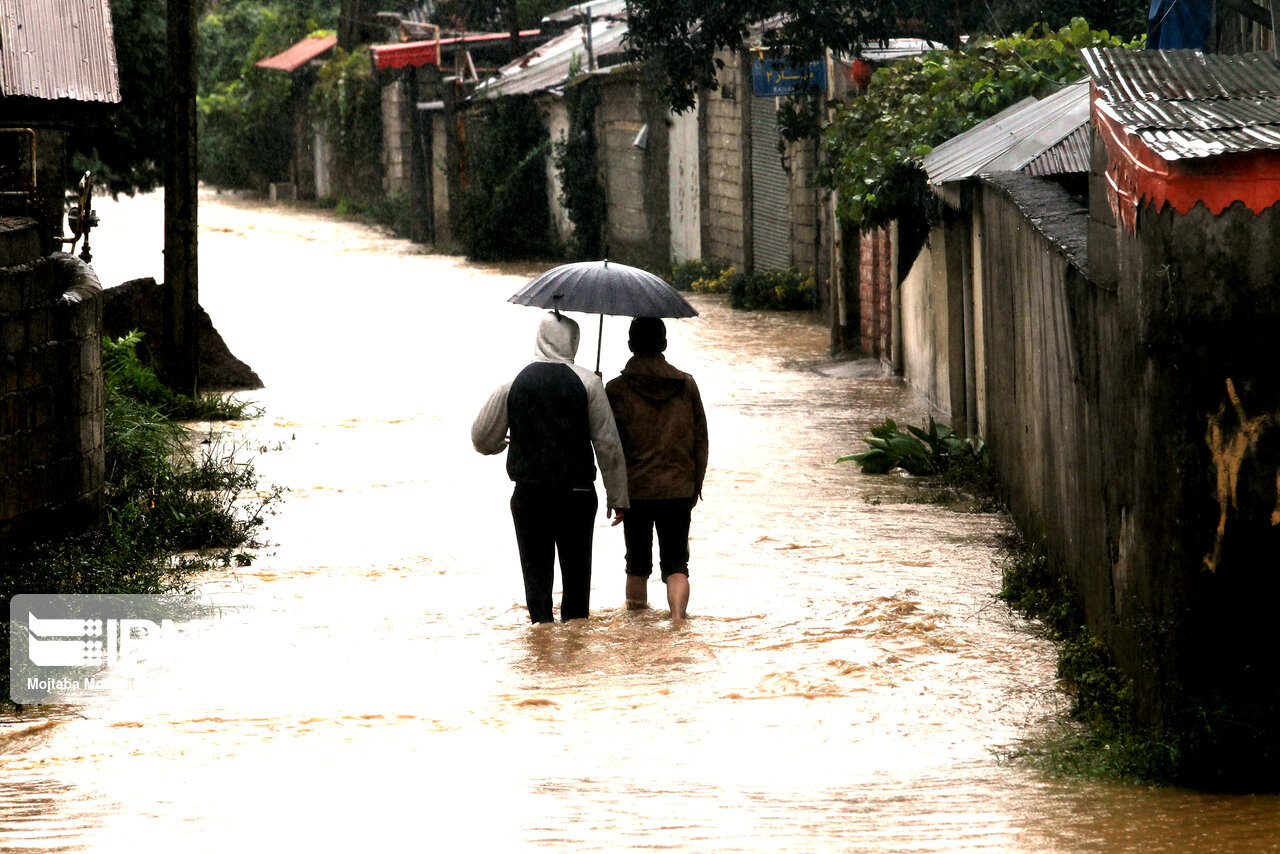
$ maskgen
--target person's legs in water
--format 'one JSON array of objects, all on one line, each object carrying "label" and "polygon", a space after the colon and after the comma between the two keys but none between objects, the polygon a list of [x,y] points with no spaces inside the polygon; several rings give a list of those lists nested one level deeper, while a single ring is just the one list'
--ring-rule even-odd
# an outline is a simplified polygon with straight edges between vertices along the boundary
[{"label": "person's legs in water", "polygon": [[688,563],[689,559],[688,539],[693,499],[669,499],[662,502],[661,508],[653,514],[659,546],[661,575],[667,590],[667,596],[671,619],[682,620],[686,618],[689,595]]},{"label": "person's legs in water", "polygon": [[642,609],[648,607],[647,584],[652,572],[652,544],[654,520],[648,501],[632,500],[630,508],[626,511],[623,522],[626,551],[626,608],[631,609]]},{"label": "person's legs in water", "polygon": [[554,577],[555,542],[551,518],[555,512],[545,492],[531,485],[516,483],[510,503],[524,582],[529,618],[534,623],[552,622],[553,618],[552,590]]},{"label": "person's legs in water", "polygon": [[563,501],[563,514],[555,525],[555,539],[560,562],[563,590],[561,613],[561,621],[589,617],[589,608],[594,518],[599,504],[593,487],[570,490]]},{"label": "person's legs in water", "polygon": [[667,598],[670,611],[670,619],[675,620],[683,620],[687,618],[687,609],[690,590],[689,581],[687,573],[674,573],[667,576],[665,583],[667,590]]}]

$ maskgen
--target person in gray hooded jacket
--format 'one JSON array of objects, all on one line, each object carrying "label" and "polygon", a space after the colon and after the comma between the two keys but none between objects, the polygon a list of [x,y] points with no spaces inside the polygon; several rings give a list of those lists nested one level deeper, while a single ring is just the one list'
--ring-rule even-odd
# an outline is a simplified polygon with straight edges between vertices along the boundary
[{"label": "person in gray hooded jacket", "polygon": [[622,522],[628,503],[626,467],[614,418],[599,377],[574,362],[580,337],[578,323],[553,311],[541,320],[533,360],[514,379],[492,392],[472,426],[472,444],[479,453],[493,455],[508,449],[507,471],[515,486],[510,503],[524,580],[529,617],[535,623],[553,621],[552,592],[555,556],[558,552],[563,584],[561,620],[588,617],[594,518],[598,503],[594,487],[597,461],[606,492],[606,518],[613,516],[613,526]]}]

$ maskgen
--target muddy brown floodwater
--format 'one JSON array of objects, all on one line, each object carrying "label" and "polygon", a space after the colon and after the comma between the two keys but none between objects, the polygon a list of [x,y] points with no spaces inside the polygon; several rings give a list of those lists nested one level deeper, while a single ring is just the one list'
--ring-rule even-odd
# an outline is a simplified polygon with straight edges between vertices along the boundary
[{"label": "muddy brown floodwater", "polygon": [[[823,374],[824,332],[813,318],[731,312],[719,298],[694,298],[701,317],[670,323],[670,361],[696,375],[708,406],[712,465],[692,529],[691,620],[673,626],[662,610],[624,611],[621,533],[599,520],[591,620],[531,628],[524,614],[503,462],[471,451],[467,428],[483,397],[528,359],[539,313],[504,301],[537,267],[477,267],[314,213],[205,195],[200,211],[201,298],[232,349],[263,376],[266,417],[229,428],[255,450],[264,480],[291,490],[267,534],[274,543],[252,566],[202,579],[209,596],[239,603],[205,643],[134,691],[53,719],[7,720],[0,732],[0,851],[587,851],[1146,852],[1255,851],[1280,849],[1280,801],[1054,780],[997,759],[998,750],[1032,733],[1057,706],[1051,650],[994,601],[1001,518],[910,503],[903,483],[833,463],[883,416],[922,421],[928,408],[900,380]],[[95,266],[107,284],[160,272],[161,198],[149,196],[101,206],[103,227],[94,234]],[[626,320],[606,320],[601,364],[607,380],[625,363]],[[595,361],[596,320],[585,318],[581,363]]]}]

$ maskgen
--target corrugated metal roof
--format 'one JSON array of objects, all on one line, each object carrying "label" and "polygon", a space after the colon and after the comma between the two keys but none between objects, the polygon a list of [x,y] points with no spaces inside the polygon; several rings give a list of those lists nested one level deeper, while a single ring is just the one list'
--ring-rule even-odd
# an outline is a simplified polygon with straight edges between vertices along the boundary
[{"label": "corrugated metal roof", "polygon": [[975,177],[985,173],[1027,171],[1038,175],[1054,174],[1065,171],[1088,171],[1089,153],[1088,135],[1079,133],[1089,122],[1090,93],[1088,80],[1082,80],[1042,99],[1027,98],[938,146],[924,158],[923,165],[931,183],[938,184]]},{"label": "corrugated metal roof", "polygon": [[118,72],[110,13],[106,0],[5,0],[0,5],[0,95],[55,100],[62,99],[113,104],[120,102]]},{"label": "corrugated metal roof", "polygon": [[1172,160],[1263,150],[1280,150],[1280,63],[1269,53],[1218,55],[1189,50],[1136,51],[1092,48],[1081,51],[1099,92],[1099,107],[1163,159]]},{"label": "corrugated metal roof", "polygon": [[1130,50],[1114,48],[1086,48],[1081,53],[1100,94],[1110,103],[1142,101],[1195,100],[1214,98],[1280,97],[1280,63],[1268,53],[1225,55],[1207,54],[1194,50]]},{"label": "corrugated metal roof", "polygon": [[627,11],[626,0],[590,0],[544,16],[542,20],[543,24],[571,24],[584,20],[589,9],[593,20],[609,18],[617,20],[627,20]]},{"label": "corrugated metal roof", "polygon": [[337,35],[306,37],[279,54],[257,61],[254,66],[288,72],[293,72],[305,64],[333,47],[337,44]]},{"label": "corrugated metal roof", "polygon": [[1082,173],[1088,172],[1090,168],[1090,150],[1091,142],[1089,125],[1087,121],[1061,141],[1030,161],[1019,171],[1034,176],[1046,176],[1059,174]]},{"label": "corrugated metal roof", "polygon": [[879,43],[863,47],[861,51],[861,58],[868,61],[881,62],[890,62],[921,54],[933,50],[946,49],[946,45],[922,39],[905,38],[888,39],[883,45]]},{"label": "corrugated metal roof", "polygon": [[[501,68],[496,76],[477,86],[474,96],[488,99],[512,95],[527,95],[547,91],[559,92],[567,81],[569,70],[575,61],[586,65],[585,28],[579,23],[545,44]],[[591,29],[593,53],[597,58],[621,51],[621,42],[628,29],[626,24],[619,20],[593,20]]]}]

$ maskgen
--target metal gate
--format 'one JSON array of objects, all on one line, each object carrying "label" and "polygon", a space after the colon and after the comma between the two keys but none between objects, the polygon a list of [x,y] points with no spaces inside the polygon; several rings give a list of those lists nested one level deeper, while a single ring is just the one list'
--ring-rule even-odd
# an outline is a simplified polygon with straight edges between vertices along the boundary
[{"label": "metal gate", "polygon": [[787,200],[788,174],[783,170],[779,144],[781,140],[776,121],[776,99],[769,97],[751,97],[751,146],[753,263],[756,270],[773,268],[782,269],[791,266],[789,216]]}]

